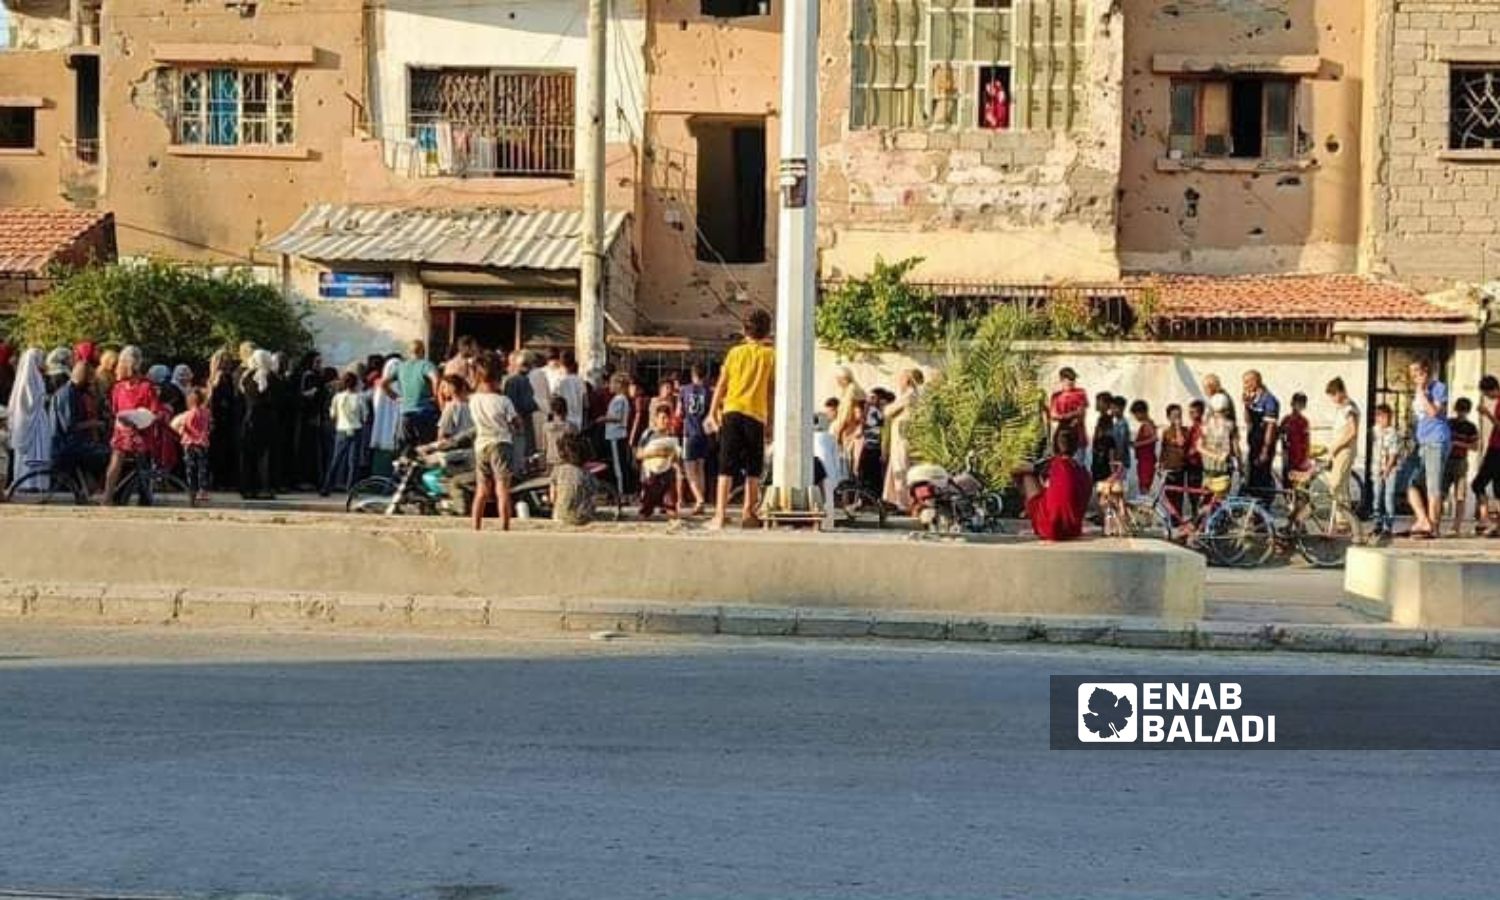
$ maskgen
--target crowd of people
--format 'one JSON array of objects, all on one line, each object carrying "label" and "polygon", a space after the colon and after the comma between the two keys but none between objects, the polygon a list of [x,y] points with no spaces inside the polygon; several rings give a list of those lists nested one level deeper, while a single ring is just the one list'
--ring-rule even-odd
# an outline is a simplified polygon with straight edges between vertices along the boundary
[{"label": "crowd of people", "polygon": [[[1424,359],[1409,365],[1411,428],[1400,422],[1391,406],[1381,403],[1367,420],[1339,377],[1325,384],[1320,407],[1311,413],[1326,422],[1326,446],[1313,445],[1308,395],[1297,391],[1285,410],[1258,370],[1246,371],[1241,378],[1240,413],[1217,375],[1207,374],[1200,381],[1201,397],[1164,406],[1165,422],[1158,422],[1148,401],[1101,392],[1089,397],[1072,368],[1062,368],[1047,407],[1055,454],[1070,457],[1098,497],[1153,496],[1166,487],[1184,495],[1238,480],[1243,494],[1269,503],[1278,493],[1323,472],[1332,495],[1350,509],[1351,477],[1365,429],[1371,428],[1374,537],[1394,534],[1398,497],[1406,497],[1414,522],[1407,535],[1424,540],[1442,535],[1445,506],[1452,509],[1450,536],[1464,533],[1470,494],[1476,533],[1492,537],[1500,534],[1489,504],[1500,485],[1500,380],[1488,375],[1481,379],[1479,405],[1468,398],[1453,398]],[[1491,426],[1475,478],[1469,479],[1469,456],[1481,448],[1477,415]],[[1071,509],[1088,502],[1079,499],[1071,469],[1052,501],[1055,506],[1065,494],[1074,498]]]}]

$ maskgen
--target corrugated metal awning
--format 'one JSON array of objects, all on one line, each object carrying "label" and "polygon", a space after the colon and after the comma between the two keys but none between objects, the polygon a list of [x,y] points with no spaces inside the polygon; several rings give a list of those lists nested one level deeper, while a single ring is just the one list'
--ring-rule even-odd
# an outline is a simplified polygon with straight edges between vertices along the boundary
[{"label": "corrugated metal awning", "polygon": [[[403,262],[497,268],[556,270],[579,268],[583,215],[579,210],[522,210],[498,207],[439,209],[322,204],[308,208],[289,230],[264,245],[265,250],[325,262]],[[606,213],[605,247],[611,247],[623,232],[627,215],[623,211]]]}]

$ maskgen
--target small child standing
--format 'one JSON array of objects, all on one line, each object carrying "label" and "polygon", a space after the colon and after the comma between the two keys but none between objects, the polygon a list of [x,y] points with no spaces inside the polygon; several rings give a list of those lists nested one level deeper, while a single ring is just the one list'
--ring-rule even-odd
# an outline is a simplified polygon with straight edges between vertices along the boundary
[{"label": "small child standing", "polygon": [[[591,520],[594,508],[592,480],[582,467],[587,451],[585,442],[574,429],[564,434],[558,441],[558,463],[552,467],[549,477],[549,489],[554,521],[573,526],[587,525]],[[564,401],[564,421],[566,425],[566,402]]]},{"label": "small child standing", "polygon": [[321,496],[327,496],[342,472],[343,480],[340,490],[347,491],[354,481],[359,464],[358,454],[366,421],[367,405],[361,390],[360,380],[354,372],[344,372],[339,381],[340,390],[331,398],[329,413],[335,429],[335,438],[331,458],[320,491]]},{"label": "small child standing", "polygon": [[1148,403],[1143,400],[1135,400],[1130,407],[1130,415],[1138,423],[1133,440],[1134,455],[1136,462],[1137,490],[1142,494],[1150,494],[1154,486],[1157,464],[1157,428],[1150,416]]},{"label": "small child standing", "polygon": [[[1180,488],[1184,487],[1190,441],[1190,433],[1183,423],[1183,411],[1181,405],[1173,403],[1167,406],[1166,413],[1169,425],[1162,431],[1160,457],[1160,467],[1164,476],[1164,482],[1168,487]],[[1173,503],[1179,502],[1179,498],[1171,497]]]},{"label": "small child standing", "polygon": [[1374,494],[1374,513],[1375,525],[1373,536],[1377,537],[1390,534],[1393,530],[1398,484],[1398,475],[1403,459],[1403,441],[1400,432],[1394,425],[1392,408],[1387,404],[1380,404],[1375,411],[1375,426],[1373,436],[1373,453],[1376,458]]},{"label": "small child standing", "polygon": [[1468,418],[1473,408],[1472,402],[1466,396],[1454,400],[1452,408],[1454,413],[1449,422],[1452,443],[1449,456],[1446,461],[1443,479],[1444,491],[1452,497],[1454,512],[1453,537],[1461,536],[1466,510],[1466,502],[1470,487],[1468,483],[1469,455],[1480,446],[1480,433],[1477,425]]},{"label": "small child standing", "polygon": [[666,510],[671,518],[676,518],[680,494],[681,466],[681,442],[671,434],[671,411],[669,407],[657,405],[651,411],[651,427],[643,432],[637,444],[635,455],[641,466],[642,475],[640,517],[643,521],[649,519],[658,507]]},{"label": "small child standing", "polygon": [[209,501],[208,487],[209,481],[209,445],[212,421],[204,389],[195,388],[188,393],[186,410],[172,419],[170,424],[172,429],[178,436],[183,449],[186,480],[189,493],[195,504]]}]

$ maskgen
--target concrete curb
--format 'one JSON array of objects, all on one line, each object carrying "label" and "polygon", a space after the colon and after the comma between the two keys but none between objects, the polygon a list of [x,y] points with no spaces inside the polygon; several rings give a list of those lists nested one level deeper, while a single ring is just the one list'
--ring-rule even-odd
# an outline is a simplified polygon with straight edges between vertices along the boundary
[{"label": "concrete curb", "polygon": [[519,634],[556,631],[898,640],[1085,645],[1154,650],[1285,651],[1500,660],[1500,630],[1403,628],[1384,625],[1259,624],[1232,622],[1183,622],[1141,617],[1018,616],[706,605],[686,606],[645,602],[560,603],[543,598],[495,600],[465,595],[414,596],[192,589],[163,586],[0,582],[0,626],[9,623],[122,625],[258,625],[403,630],[461,630]]}]

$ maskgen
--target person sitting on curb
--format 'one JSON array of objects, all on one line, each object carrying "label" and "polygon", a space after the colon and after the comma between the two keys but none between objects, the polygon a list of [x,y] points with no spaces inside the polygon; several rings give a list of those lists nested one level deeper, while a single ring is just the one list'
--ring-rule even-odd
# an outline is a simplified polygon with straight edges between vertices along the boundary
[{"label": "person sitting on curb", "polygon": [[1027,515],[1036,534],[1045,541],[1064,541],[1080,537],[1092,488],[1090,474],[1075,459],[1078,448],[1076,431],[1061,428],[1054,437],[1054,455],[1046,464],[1044,473],[1038,473],[1034,467],[1019,468],[1014,474],[1018,486],[1023,493]]}]

